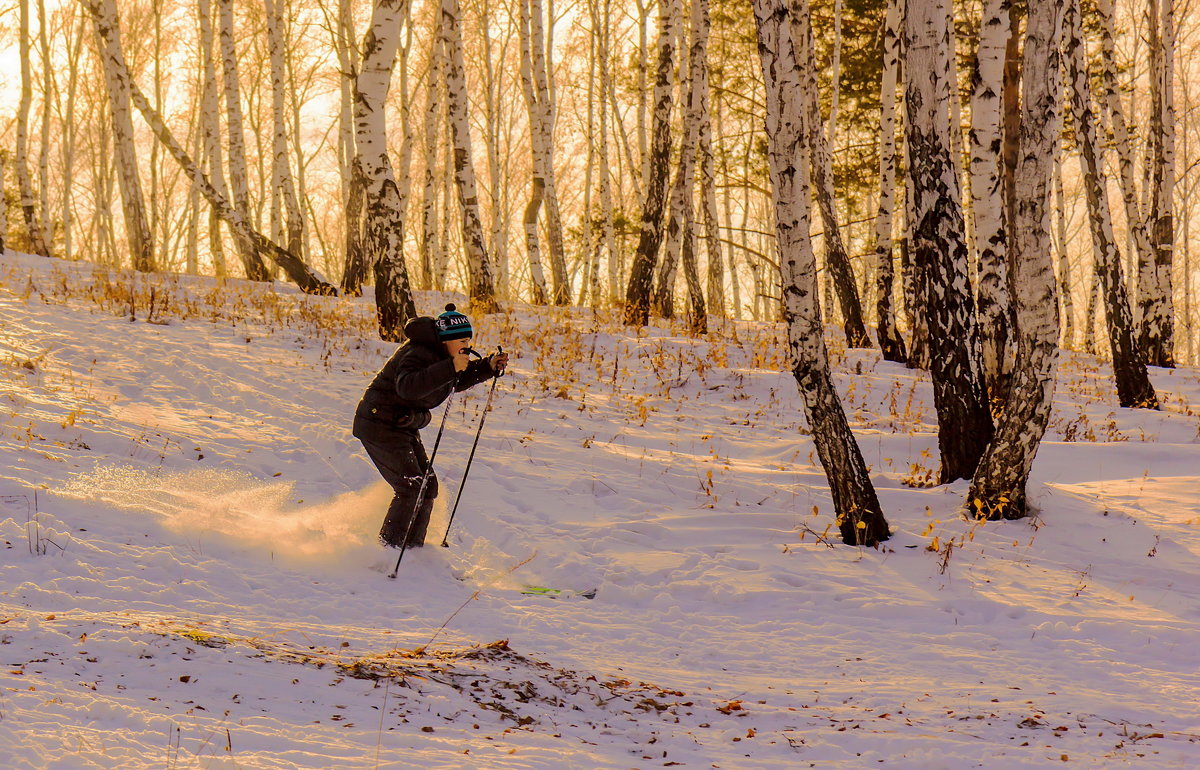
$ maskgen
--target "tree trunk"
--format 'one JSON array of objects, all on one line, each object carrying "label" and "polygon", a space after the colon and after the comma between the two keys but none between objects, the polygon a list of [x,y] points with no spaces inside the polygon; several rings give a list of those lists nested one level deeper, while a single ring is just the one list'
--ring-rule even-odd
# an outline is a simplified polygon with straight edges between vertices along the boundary
[{"label": "tree trunk", "polygon": [[1173,89],[1174,33],[1174,0],[1149,0],[1149,13],[1151,68],[1150,89],[1151,111],[1149,128],[1151,157],[1149,201],[1147,220],[1153,255],[1153,262],[1143,262],[1138,284],[1141,313],[1141,345],[1151,366],[1174,367],[1174,321],[1172,279],[1174,240],[1173,198],[1175,182],[1175,122]]},{"label": "tree trunk", "polygon": [[52,105],[54,97],[54,68],[51,62],[51,52],[47,31],[50,19],[46,12],[45,0],[38,0],[39,31],[38,37],[41,54],[43,86],[38,163],[38,174],[39,208],[42,213],[40,220],[42,231],[42,240],[52,252],[54,237],[51,223],[49,194],[50,188],[50,178],[49,163],[51,145],[50,136]]},{"label": "tree trunk", "polygon": [[437,209],[438,189],[436,172],[437,162],[439,119],[441,112],[441,95],[444,84],[444,47],[442,38],[440,9],[434,9],[430,39],[430,47],[423,130],[424,164],[425,172],[422,199],[421,235],[418,244],[420,256],[420,288],[426,291],[433,289],[438,238],[437,229]]},{"label": "tree trunk", "polygon": [[480,217],[475,172],[472,158],[467,86],[460,24],[461,14],[458,0],[442,0],[441,6],[444,41],[446,45],[446,78],[451,129],[454,151],[455,176],[461,210],[463,247],[466,255],[468,288],[472,309],[478,313],[492,313],[498,311],[491,264],[487,251]]},{"label": "tree trunk", "polygon": [[896,317],[893,305],[894,280],[893,231],[896,185],[896,162],[895,107],[899,65],[900,29],[900,0],[889,0],[883,30],[883,68],[881,82],[881,100],[879,168],[880,184],[879,204],[874,223],[874,249],[876,268],[878,339],[882,355],[885,360],[904,363],[907,359],[907,351],[896,324]]},{"label": "tree trunk", "polygon": [[284,62],[284,40],[280,27],[282,23],[282,4],[287,0],[265,0],[265,6],[270,59],[273,131],[272,156],[272,184],[281,194],[285,214],[286,248],[295,255],[303,254],[304,220],[301,212],[288,156],[287,122],[284,111],[284,92],[286,76]]},{"label": "tree trunk", "polygon": [[645,325],[649,321],[650,294],[656,261],[663,234],[663,215],[665,207],[670,155],[670,121],[672,106],[671,78],[674,65],[674,53],[677,34],[679,0],[659,0],[660,17],[657,47],[658,57],[653,97],[654,101],[652,139],[638,244],[631,270],[625,299],[624,320],[629,325]]},{"label": "tree trunk", "polygon": [[930,367],[939,422],[939,445],[942,460],[941,481],[970,478],[993,430],[978,359],[978,341],[968,277],[967,253],[959,185],[951,155],[951,128],[948,105],[952,79],[946,14],[942,0],[911,0],[906,14],[907,56],[905,70],[907,111],[908,167],[913,183],[915,218],[912,227],[913,260],[924,297],[923,307],[929,330]]},{"label": "tree trunk", "polygon": [[[706,65],[707,38],[702,19],[703,7],[701,0],[693,0],[691,10],[691,36],[683,100],[684,108],[681,145],[675,179],[672,186],[666,234],[666,242],[658,272],[653,303],[663,318],[674,317],[674,300],[677,266],[684,249],[692,249],[691,258],[695,259],[693,244],[694,210],[694,196],[696,156],[702,118],[699,80]],[[707,324],[704,320],[694,321],[694,325]]]},{"label": "tree trunk", "polygon": [[15,164],[22,211],[30,250],[39,256],[50,256],[48,245],[43,238],[43,227],[38,215],[36,199],[29,171],[28,136],[29,115],[32,101],[32,83],[28,0],[20,0],[19,54],[21,78],[21,93],[18,105],[15,148]]},{"label": "tree trunk", "polygon": [[100,22],[99,0],[80,0],[81,4],[97,21],[97,28],[104,37],[105,48],[113,52],[109,62],[119,77],[127,86],[130,99],[157,138],[175,159],[187,176],[191,178],[209,203],[236,236],[249,240],[257,252],[268,254],[302,290],[308,293],[336,295],[336,289],[299,259],[252,228],[229,202],[217,192],[202,171],[173,136],[161,116],[151,105],[132,79],[119,47],[114,45],[107,37],[113,34],[113,28]]},{"label": "tree trunk", "polygon": [[[0,256],[6,254],[8,226],[7,200],[0,201]],[[0,191],[3,191],[6,189],[6,168],[9,158],[7,150],[0,149]],[[1,197],[7,197],[0,192],[0,198]]]},{"label": "tree trunk", "polygon": [[1001,108],[1010,8],[1010,0],[984,0],[971,96],[971,187],[975,245],[978,258],[978,314],[984,379],[991,399],[995,402],[1003,401],[1010,374],[1011,359],[1008,343],[1011,309],[1004,198],[1001,169],[1001,149],[1002,141]]},{"label": "tree trunk", "polygon": [[[529,32],[532,76],[537,95],[538,119],[531,127],[531,141],[535,138],[540,148],[542,174],[544,181],[544,207],[546,215],[546,229],[549,248],[553,295],[555,305],[568,305],[571,298],[570,284],[567,274],[563,232],[554,165],[553,138],[555,118],[555,102],[553,94],[552,65],[549,53],[553,46],[547,44],[541,0],[523,0],[529,4]],[[553,34],[553,12],[551,12],[548,33]]]},{"label": "tree trunk", "polygon": [[1015,178],[1016,216],[1013,229],[1013,282],[1017,319],[1016,352],[1012,388],[993,440],[981,460],[969,494],[970,506],[977,517],[1015,519],[1027,515],[1026,487],[1034,458],[1048,422],[1055,385],[1059,330],[1055,278],[1047,227],[1054,147],[1058,140],[1057,115],[1062,78],[1060,48],[1063,0],[1031,0],[1029,7],[1022,63],[1023,74],[1020,159]]},{"label": "tree trunk", "polygon": [[[219,45],[223,70],[225,107],[228,137],[229,176],[232,189],[233,204],[247,224],[251,221],[250,216],[248,177],[243,126],[243,117],[236,50],[232,0],[216,0]],[[271,276],[251,241],[235,236],[235,241],[248,279],[256,281],[269,281]]]},{"label": "tree trunk", "polygon": [[417,315],[411,294],[403,251],[406,200],[394,173],[387,147],[385,106],[402,26],[407,24],[408,0],[377,0],[362,47],[363,56],[360,71],[354,81],[355,143],[363,175],[365,212],[363,246],[364,262],[374,270],[377,279],[375,291],[381,339],[401,341],[405,324]]},{"label": "tree trunk", "polygon": [[875,546],[889,537],[888,527],[856,440],[851,432],[831,377],[822,329],[821,312],[817,300],[816,265],[809,233],[809,181],[811,128],[805,125],[807,115],[802,72],[792,40],[792,24],[787,6],[780,0],[753,0],[760,55],[767,96],[766,125],[768,144],[768,167],[773,193],[783,295],[782,310],[788,333],[790,358],[822,466],[829,481],[839,529],[845,544]]},{"label": "tree trunk", "polygon": [[[228,199],[228,192],[225,181],[221,149],[220,112],[214,50],[214,33],[212,23],[213,14],[209,0],[199,0],[197,14],[199,19],[201,56],[203,76],[200,123],[203,137],[204,157],[208,160],[209,177],[214,190],[223,198]],[[226,274],[226,268],[219,216],[214,209],[210,209],[208,227],[208,243],[216,275],[222,279]]]},{"label": "tree trunk", "polygon": [[1096,0],[1095,11],[1100,28],[1101,44],[1101,82],[1103,90],[1102,103],[1107,110],[1117,156],[1123,203],[1127,227],[1135,248],[1133,259],[1135,264],[1148,264],[1154,259],[1146,222],[1139,199],[1134,164],[1134,152],[1131,138],[1121,101],[1120,90],[1117,80],[1115,29],[1113,21],[1113,0]]},{"label": "tree trunk", "polygon": [[524,211],[523,220],[527,255],[530,267],[534,304],[545,304],[547,300],[547,290],[541,254],[538,225],[541,208],[545,200],[546,178],[546,157],[542,127],[544,111],[539,102],[539,96],[533,73],[534,48],[531,29],[532,23],[532,13],[529,0],[519,0],[518,33],[520,48],[520,75],[522,90],[530,121],[530,143],[532,158],[532,169],[530,197]]},{"label": "tree trunk", "polygon": [[860,299],[836,211],[832,157],[821,116],[809,6],[808,0],[793,0],[792,24],[796,25],[792,31],[798,61],[803,69],[804,96],[810,113],[807,124],[812,134],[811,142],[813,167],[812,174],[817,202],[822,219],[825,249],[825,261],[843,319],[843,325],[848,347],[870,347],[870,340],[863,319]]},{"label": "tree trunk", "polygon": [[131,85],[128,70],[124,67],[120,43],[119,21],[112,0],[84,0],[86,6],[93,16],[101,46],[101,57],[108,91],[117,169],[122,197],[127,236],[135,270],[150,272],[155,269],[153,243],[139,176],[131,111],[129,102]]},{"label": "tree trunk", "polygon": [[1095,269],[1104,299],[1106,322],[1119,403],[1124,407],[1158,408],[1158,402],[1141,353],[1136,344],[1134,325],[1122,269],[1122,259],[1113,232],[1107,189],[1097,135],[1097,121],[1092,104],[1081,18],[1077,0],[1068,0],[1064,21],[1064,56],[1068,70],[1068,82],[1071,88],[1070,101],[1086,194]]}]

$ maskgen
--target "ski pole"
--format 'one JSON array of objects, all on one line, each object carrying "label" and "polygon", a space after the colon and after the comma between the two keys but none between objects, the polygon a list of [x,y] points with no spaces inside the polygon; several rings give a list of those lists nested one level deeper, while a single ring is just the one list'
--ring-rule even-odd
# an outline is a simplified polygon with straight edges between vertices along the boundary
[{"label": "ski pole", "polygon": [[[448,520],[445,534],[441,546],[448,547],[448,535],[462,495],[463,490],[473,459],[492,400],[498,380],[502,373],[497,373],[493,379],[476,434],[467,462],[451,513]],[[503,352],[502,347],[498,346],[498,352]]]},{"label": "ski pole", "polygon": [[[408,544],[408,540],[418,515],[428,484],[428,480],[432,472],[433,464],[442,438],[453,399],[454,388],[449,395],[437,435],[425,470],[423,474],[413,511],[405,531],[404,537],[395,567],[392,572],[388,574],[389,578],[395,579]],[[457,385],[457,376],[454,381]]]}]

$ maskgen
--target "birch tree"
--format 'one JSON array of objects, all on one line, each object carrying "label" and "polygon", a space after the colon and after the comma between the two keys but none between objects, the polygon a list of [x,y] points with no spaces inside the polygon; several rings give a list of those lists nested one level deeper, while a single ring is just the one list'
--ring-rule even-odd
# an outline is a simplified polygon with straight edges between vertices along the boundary
[{"label": "birch tree", "polygon": [[1067,67],[1071,109],[1086,194],[1095,268],[1104,301],[1106,323],[1119,403],[1124,407],[1158,408],[1157,398],[1135,338],[1135,330],[1123,274],[1121,255],[1113,231],[1107,188],[1097,134],[1097,120],[1093,106],[1078,0],[1067,0],[1063,29],[1063,54]]},{"label": "birch tree", "polygon": [[813,169],[812,174],[818,208],[822,218],[826,265],[842,313],[844,330],[848,347],[870,347],[870,342],[862,316],[861,304],[848,254],[836,210],[832,157],[820,110],[810,12],[808,0],[792,0],[791,20],[797,59],[803,69],[804,98],[810,114],[807,123],[809,130],[813,133],[811,141]]},{"label": "birch tree", "polygon": [[[535,24],[530,0],[518,0],[518,33],[520,49],[520,77],[523,95],[530,121],[530,144],[532,159],[530,197],[524,210],[523,221],[527,255],[531,272],[534,303],[543,304],[548,300],[541,250],[539,231],[540,213],[546,198],[547,176],[547,136],[545,124],[547,109],[541,101],[542,96],[535,82],[534,61],[541,46],[535,46],[531,27]],[[557,289],[562,278],[555,273],[556,301],[558,297]],[[537,25],[541,23],[539,2]]]},{"label": "birch tree", "polygon": [[6,168],[9,158],[7,150],[0,149],[0,255],[5,255],[7,244],[8,222],[7,201],[3,191],[6,189]]},{"label": "birch tree", "polygon": [[1174,0],[1149,0],[1150,94],[1150,173],[1147,218],[1153,259],[1139,264],[1138,299],[1141,312],[1141,346],[1150,365],[1174,367],[1174,315],[1172,303],[1172,269],[1175,237],[1174,214],[1175,159],[1174,68]]},{"label": "birch tree", "polygon": [[[244,134],[241,95],[237,58],[232,0],[215,0],[218,25],[218,42],[222,66],[228,154],[229,177],[233,204],[239,211],[243,219],[248,221],[250,213],[248,176]],[[252,242],[243,237],[235,236],[235,242],[248,279],[256,281],[270,281],[270,275]]]},{"label": "birch tree", "polygon": [[443,38],[446,48],[446,72],[447,96],[454,155],[455,178],[461,212],[462,237],[468,270],[467,281],[472,309],[479,313],[492,313],[498,310],[491,264],[487,251],[479,208],[475,171],[472,157],[467,88],[460,21],[461,15],[458,0],[442,0],[441,7]]},{"label": "birch tree", "polygon": [[154,108],[133,80],[120,48],[111,39],[117,27],[100,23],[102,12],[100,5],[111,0],[80,0],[81,5],[97,22],[97,28],[106,49],[113,53],[108,62],[120,80],[126,85],[129,98],[157,139],[173,157],[186,175],[199,187],[203,196],[236,236],[248,240],[255,252],[267,254],[306,293],[337,295],[336,289],[294,255],[257,231],[230,202],[217,192],[203,171],[174,137],[160,114]]},{"label": "birch tree", "polygon": [[122,65],[119,22],[113,0],[84,0],[90,4],[100,45],[101,61],[105,76],[113,135],[118,180],[121,193],[126,232],[134,268],[139,271],[148,272],[155,270],[153,242],[139,175],[130,101],[130,85],[128,71]]},{"label": "birch tree", "polygon": [[30,248],[36,255],[49,256],[48,245],[43,238],[44,230],[37,209],[37,200],[29,170],[29,155],[28,146],[29,118],[32,101],[32,86],[29,0],[20,0],[18,42],[20,65],[21,93],[18,103],[14,162],[20,197],[20,204]]},{"label": "birch tree", "polygon": [[930,368],[939,423],[942,482],[970,477],[994,430],[978,361],[978,338],[967,271],[967,254],[959,184],[951,154],[951,128],[949,110],[952,76],[944,0],[909,0],[906,16],[906,80],[908,168],[912,183],[914,217],[911,226],[913,260],[929,334]]},{"label": "birch tree", "polygon": [[1001,164],[1002,124],[1001,102],[1004,89],[1004,69],[1010,9],[1010,0],[984,0],[971,93],[970,165],[975,248],[978,256],[978,314],[984,379],[991,399],[1002,399],[1008,379],[1011,359],[1007,354],[1011,309]]},{"label": "birch tree", "polygon": [[631,269],[626,293],[624,315],[625,324],[644,325],[649,321],[650,295],[654,271],[663,234],[663,216],[665,208],[670,155],[670,126],[672,107],[672,93],[671,78],[674,65],[679,10],[679,0],[659,0],[659,33],[657,43],[658,54],[653,97],[652,135],[638,243]]},{"label": "birch tree", "polygon": [[[201,100],[200,129],[203,136],[203,145],[210,181],[214,189],[221,197],[228,199],[228,192],[225,179],[221,147],[219,94],[215,62],[215,37],[212,23],[213,15],[210,0],[199,0],[197,12],[200,32],[200,54],[203,78]],[[208,242],[217,275],[224,278],[226,270],[219,215],[210,206],[208,228]]]},{"label": "birch tree", "polygon": [[363,43],[361,67],[354,81],[354,101],[356,162],[362,173],[364,198],[363,247],[364,262],[376,272],[376,301],[381,338],[392,341],[401,341],[405,324],[417,314],[411,294],[403,252],[406,201],[393,170],[387,147],[385,106],[402,27],[407,22],[408,0],[377,0]]},{"label": "birch tree", "polygon": [[689,249],[690,257],[694,260],[693,236],[695,168],[701,121],[699,77],[705,65],[706,40],[700,15],[703,8],[694,0],[691,6],[691,30],[683,97],[682,135],[675,176],[671,189],[666,229],[666,242],[658,269],[653,303],[662,317],[672,319],[677,267],[684,250]]},{"label": "birch tree", "polygon": [[286,76],[284,61],[285,43],[281,29],[285,0],[265,0],[266,21],[271,75],[272,147],[272,186],[280,193],[285,214],[286,248],[294,254],[303,254],[304,221],[300,208],[295,185],[289,162],[287,122],[284,110],[284,95]]},{"label": "birch tree", "polygon": [[793,26],[786,0],[753,0],[760,58],[767,96],[766,121],[769,172],[775,215],[784,320],[787,328],[789,356],[819,457],[829,481],[839,528],[844,543],[873,546],[889,538],[888,526],[831,377],[822,329],[821,310],[817,297],[816,266],[809,229],[810,194],[809,189],[811,128],[805,125],[809,113],[802,93],[804,76],[792,38]]},{"label": "birch tree", "polygon": [[900,30],[901,0],[888,0],[882,39],[883,67],[881,76],[879,146],[879,177],[880,181],[879,202],[874,224],[874,251],[876,267],[877,309],[877,335],[883,359],[896,362],[906,362],[907,354],[903,339],[896,325],[896,315],[893,306],[894,280],[893,225],[896,191],[896,129],[895,125],[896,97],[900,59]]},{"label": "birch tree", "polygon": [[1064,0],[1032,0],[1029,7],[1022,61],[1022,106],[1019,162],[1014,180],[1016,203],[1013,248],[1013,266],[1017,325],[1016,354],[1011,390],[994,438],[981,459],[969,493],[970,504],[977,516],[991,519],[1024,517],[1027,512],[1026,488],[1032,464],[1049,419],[1055,383],[1059,329],[1055,279],[1048,227],[1054,145],[1058,141],[1057,118],[1062,77],[1060,47]]}]

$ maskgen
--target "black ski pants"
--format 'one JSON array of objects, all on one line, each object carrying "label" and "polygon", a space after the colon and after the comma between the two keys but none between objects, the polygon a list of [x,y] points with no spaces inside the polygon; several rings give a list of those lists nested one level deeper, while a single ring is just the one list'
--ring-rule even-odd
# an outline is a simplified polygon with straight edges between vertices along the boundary
[{"label": "black ski pants", "polygon": [[385,432],[375,430],[369,437],[359,436],[368,455],[383,477],[393,489],[394,494],[380,532],[380,539],[386,546],[399,547],[404,543],[405,531],[409,532],[408,547],[418,547],[424,543],[432,509],[439,490],[437,478],[430,469],[419,509],[416,508],[423,477],[429,467],[429,461],[417,431],[394,430]]}]

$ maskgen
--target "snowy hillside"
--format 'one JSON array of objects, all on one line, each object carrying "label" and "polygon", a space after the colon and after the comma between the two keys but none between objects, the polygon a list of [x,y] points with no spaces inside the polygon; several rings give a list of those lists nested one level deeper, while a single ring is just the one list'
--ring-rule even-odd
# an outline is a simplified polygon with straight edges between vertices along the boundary
[{"label": "snowy hillside", "polygon": [[[511,374],[500,381],[449,541],[438,547],[488,388],[454,397],[436,466],[444,488],[427,547],[407,553],[396,581],[375,535],[391,494],[348,431],[356,400],[394,346],[374,340],[371,304],[199,279],[141,277],[10,254],[0,260],[0,750],[9,768],[710,768],[1198,767],[1200,756],[1200,371],[1153,370],[1163,412],[1119,410],[1104,366],[1082,355],[1065,357],[1051,431],[1038,456],[1030,497],[1041,513],[1030,521],[978,524],[959,518],[966,485],[928,487],[938,465],[929,379],[866,351],[835,351],[838,384],[895,536],[879,551],[837,545],[832,508],[777,329],[739,322],[719,343],[652,328],[639,337],[590,311],[529,309],[477,320],[476,348],[512,350]],[[528,584],[564,590],[556,597],[521,594]],[[420,311],[435,312],[446,297],[422,295]]]}]

